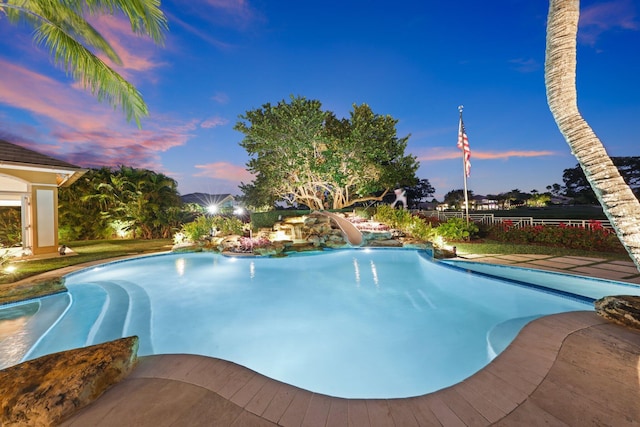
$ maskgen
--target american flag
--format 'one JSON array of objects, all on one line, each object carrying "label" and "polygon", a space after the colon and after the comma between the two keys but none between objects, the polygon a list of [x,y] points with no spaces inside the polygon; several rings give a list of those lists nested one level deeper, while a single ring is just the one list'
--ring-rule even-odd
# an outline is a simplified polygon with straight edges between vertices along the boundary
[{"label": "american flag", "polygon": [[468,138],[465,130],[463,122],[461,117],[460,119],[458,136],[457,147],[463,151],[464,161],[464,167],[467,178],[470,176],[471,163],[470,160],[471,155]]}]

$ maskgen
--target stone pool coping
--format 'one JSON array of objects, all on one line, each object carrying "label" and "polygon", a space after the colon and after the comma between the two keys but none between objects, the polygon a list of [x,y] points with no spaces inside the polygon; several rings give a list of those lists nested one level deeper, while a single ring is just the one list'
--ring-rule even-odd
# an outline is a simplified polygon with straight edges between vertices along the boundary
[{"label": "stone pool coping", "polygon": [[219,359],[190,355],[162,355],[142,357],[132,375],[110,389],[98,400],[64,422],[64,426],[101,426],[124,425],[150,426],[173,425],[280,426],[474,426],[553,425],[563,426],[604,425],[637,425],[640,420],[640,331],[609,323],[592,312],[580,311],[552,315],[535,320],[525,327],[510,346],[482,370],[458,384],[423,396],[395,399],[343,399],[310,392],[269,378],[236,364]]}]

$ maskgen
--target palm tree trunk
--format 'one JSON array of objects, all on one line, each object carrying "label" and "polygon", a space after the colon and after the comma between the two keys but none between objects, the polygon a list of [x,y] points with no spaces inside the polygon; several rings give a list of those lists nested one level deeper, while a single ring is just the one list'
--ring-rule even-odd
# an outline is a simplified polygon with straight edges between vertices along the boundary
[{"label": "palm tree trunk", "polygon": [[576,74],[576,49],[579,13],[579,0],[551,0],[547,24],[545,72],[545,82],[549,107],[560,130],[582,168],[599,201],[623,245],[640,271],[640,203],[622,177],[606,151],[602,143],[581,115],[577,105]]}]

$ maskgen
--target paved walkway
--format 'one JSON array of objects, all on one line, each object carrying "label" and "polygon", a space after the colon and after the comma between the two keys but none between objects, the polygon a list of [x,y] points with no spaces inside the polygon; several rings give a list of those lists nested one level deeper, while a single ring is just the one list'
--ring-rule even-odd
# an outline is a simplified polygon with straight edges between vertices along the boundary
[{"label": "paved walkway", "polygon": [[[101,398],[66,421],[65,426],[276,426],[489,426],[587,426],[640,426],[640,332],[607,322],[591,311],[556,314],[539,319],[526,326],[511,345],[486,367],[461,383],[427,395],[403,399],[342,399],[309,392],[268,378],[236,364],[217,359],[190,355],[165,355],[142,357],[138,366],[127,379],[108,390]],[[638,272],[631,271],[632,263],[608,262],[594,258],[523,255],[472,257],[482,262],[507,263],[638,283]]]}]

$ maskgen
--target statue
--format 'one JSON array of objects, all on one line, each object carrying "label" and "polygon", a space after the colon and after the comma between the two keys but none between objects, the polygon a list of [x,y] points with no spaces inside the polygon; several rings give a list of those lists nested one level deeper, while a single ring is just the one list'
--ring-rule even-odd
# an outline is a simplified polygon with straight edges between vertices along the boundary
[{"label": "statue", "polygon": [[395,205],[399,202],[403,203],[402,204],[403,209],[407,209],[407,201],[406,192],[403,188],[399,188],[394,190],[395,196],[396,194],[396,199],[391,205],[392,208],[395,208]]}]

